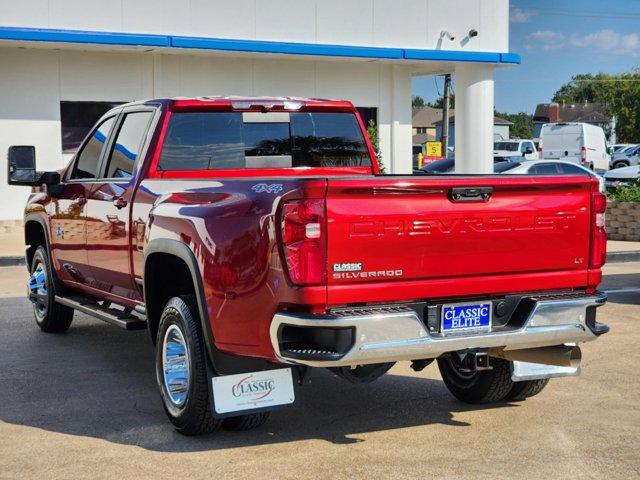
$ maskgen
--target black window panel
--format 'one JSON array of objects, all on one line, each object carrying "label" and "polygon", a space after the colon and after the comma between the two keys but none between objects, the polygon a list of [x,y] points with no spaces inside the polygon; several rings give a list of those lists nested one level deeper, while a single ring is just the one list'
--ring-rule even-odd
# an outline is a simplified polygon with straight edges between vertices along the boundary
[{"label": "black window panel", "polygon": [[105,145],[106,141],[115,119],[115,117],[109,117],[98,126],[93,132],[90,138],[78,155],[71,177],[73,179],[78,179],[95,178],[97,174],[98,165],[102,151]]},{"label": "black window panel", "polygon": [[264,156],[291,155],[291,140],[289,128],[289,123],[246,123],[243,128],[245,151],[245,156]]},{"label": "black window panel", "polygon": [[291,124],[293,167],[300,167],[305,166],[312,167],[371,166],[371,159],[362,132],[359,127],[355,115],[347,113],[291,113]]},{"label": "black window panel", "polygon": [[214,112],[198,113],[187,112],[172,114],[158,166],[162,170],[182,170],[236,168],[245,168],[244,144],[242,138],[242,128],[243,122],[241,113],[230,113]]},{"label": "black window panel", "polygon": [[371,120],[377,125],[377,108],[373,107],[357,107],[357,110],[361,117],[365,126],[368,127]]},{"label": "black window panel", "polygon": [[153,116],[153,112],[148,111],[144,112],[134,112],[126,114],[117,135],[109,156],[105,178],[131,178],[135,163],[139,155],[142,145],[142,141],[145,136],[150,121]]},{"label": "black window panel", "polygon": [[106,112],[115,107],[122,104],[124,102],[97,102],[75,101],[61,101],[60,106],[62,149],[63,153],[75,153],[84,139],[96,123]]}]

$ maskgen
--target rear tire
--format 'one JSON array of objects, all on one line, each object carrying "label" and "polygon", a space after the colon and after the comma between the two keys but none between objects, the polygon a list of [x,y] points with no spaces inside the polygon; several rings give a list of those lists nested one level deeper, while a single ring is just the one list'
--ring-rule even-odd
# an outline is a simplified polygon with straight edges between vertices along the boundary
[{"label": "rear tire", "polygon": [[29,282],[29,293],[34,295],[37,299],[33,305],[36,322],[39,328],[46,333],[62,333],[67,331],[72,323],[74,312],[72,308],[59,304],[54,299],[58,289],[57,279],[54,277],[46,247],[41,245],[36,250],[33,257],[30,272],[31,274]]},{"label": "rear tire", "polygon": [[458,399],[463,402],[473,404],[491,403],[501,401],[511,391],[514,383],[511,379],[510,362],[499,358],[491,358],[491,365],[492,369],[480,371],[473,373],[466,373],[461,371],[455,359],[456,354],[452,352],[449,356],[438,358],[438,366],[444,382],[450,392]]},{"label": "rear tire", "polygon": [[523,401],[540,393],[545,388],[549,381],[549,379],[540,379],[538,380],[531,380],[518,382],[514,382],[513,387],[505,397],[505,400],[510,401]]},{"label": "rear tire", "polygon": [[156,375],[165,411],[171,422],[179,433],[189,436],[211,433],[222,427],[226,430],[242,431],[256,428],[265,423],[271,412],[265,412],[235,416],[223,419],[217,419],[212,415],[209,391],[209,377],[204,340],[200,325],[196,300],[194,295],[184,295],[170,299],[162,313],[158,329],[156,359]]},{"label": "rear tire", "polygon": [[613,165],[613,169],[615,169],[627,167],[629,166],[629,163],[625,161],[619,161],[621,162],[617,162]]},{"label": "rear tire", "polygon": [[163,310],[158,328],[156,358],[156,376],[166,414],[179,433],[190,436],[210,433],[218,429],[222,424],[221,420],[214,418],[211,413],[208,382],[209,378],[207,370],[203,336],[200,327],[195,298],[192,294],[171,298]]},{"label": "rear tire", "polygon": [[244,431],[254,429],[264,424],[268,419],[270,415],[270,412],[265,412],[243,415],[226,418],[223,421],[222,426],[224,430],[233,431]]}]

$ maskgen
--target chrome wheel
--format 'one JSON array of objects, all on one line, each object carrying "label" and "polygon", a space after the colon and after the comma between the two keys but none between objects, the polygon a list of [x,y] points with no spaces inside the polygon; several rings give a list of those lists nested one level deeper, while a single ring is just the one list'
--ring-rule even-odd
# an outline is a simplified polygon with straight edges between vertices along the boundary
[{"label": "chrome wheel", "polygon": [[190,382],[190,375],[189,356],[184,336],[181,330],[176,324],[172,324],[167,329],[164,336],[162,348],[163,374],[164,388],[171,403],[176,407],[182,407],[186,402],[189,390]]},{"label": "chrome wheel", "polygon": [[29,300],[33,303],[36,316],[38,320],[42,320],[46,315],[48,307],[48,292],[46,275],[46,271],[43,264],[39,262],[36,265],[28,281],[28,286]]}]

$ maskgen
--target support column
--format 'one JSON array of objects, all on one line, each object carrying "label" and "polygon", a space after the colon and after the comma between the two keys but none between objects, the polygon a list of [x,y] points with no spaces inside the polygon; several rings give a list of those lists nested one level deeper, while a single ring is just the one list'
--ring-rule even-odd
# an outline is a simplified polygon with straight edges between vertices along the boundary
[{"label": "support column", "polygon": [[411,76],[409,71],[395,64],[392,68],[391,115],[391,162],[384,162],[390,166],[391,171],[386,173],[401,174],[412,174],[413,169],[412,162],[412,124],[411,91]]},{"label": "support column", "polygon": [[494,94],[493,65],[465,64],[461,63],[456,66],[455,107],[455,173],[493,173]]}]

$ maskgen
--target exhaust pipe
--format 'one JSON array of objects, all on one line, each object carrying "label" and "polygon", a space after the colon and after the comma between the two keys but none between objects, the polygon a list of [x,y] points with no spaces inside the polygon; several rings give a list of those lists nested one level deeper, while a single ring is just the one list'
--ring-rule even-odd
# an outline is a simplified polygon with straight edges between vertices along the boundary
[{"label": "exhaust pipe", "polygon": [[490,349],[489,355],[511,361],[516,361],[576,368],[580,365],[581,357],[581,349],[577,346],[567,346],[561,345],[559,346],[545,347],[517,350]]}]

